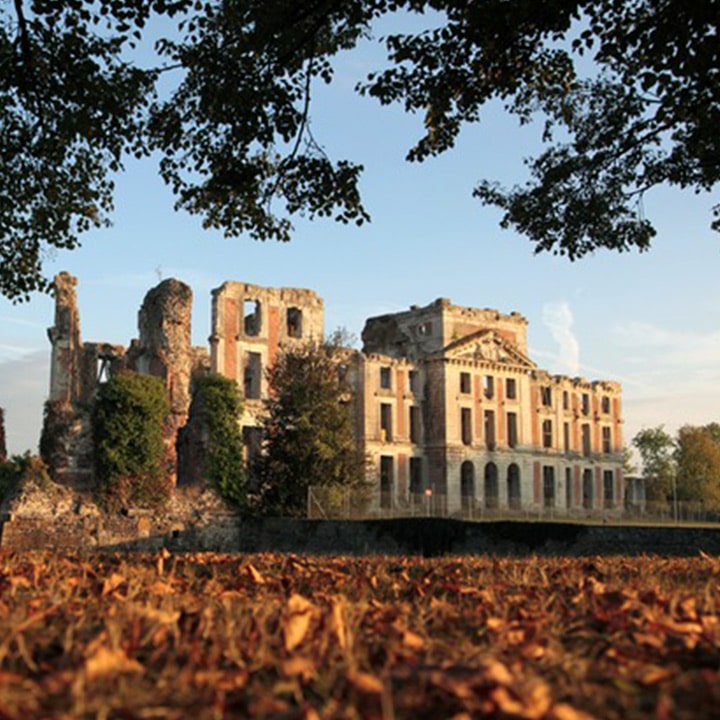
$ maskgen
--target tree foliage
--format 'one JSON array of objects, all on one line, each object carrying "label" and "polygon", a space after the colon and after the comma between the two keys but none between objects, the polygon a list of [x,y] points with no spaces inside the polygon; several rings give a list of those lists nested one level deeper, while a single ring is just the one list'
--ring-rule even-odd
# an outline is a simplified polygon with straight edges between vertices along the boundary
[{"label": "tree foliage", "polygon": [[161,504],[167,497],[169,490],[167,474],[164,466],[165,448],[163,437],[163,424],[170,410],[166,389],[161,378],[132,372],[123,372],[113,376],[100,386],[93,413],[93,433],[96,475],[101,495],[109,509],[117,509],[131,505],[150,506]]},{"label": "tree foliage", "polygon": [[677,491],[679,500],[701,502],[709,509],[720,510],[720,425],[712,423],[705,426],[683,426],[678,430],[676,455],[677,463]]},{"label": "tree foliage", "polygon": [[269,393],[263,421],[263,452],[256,469],[260,486],[261,509],[264,513],[287,516],[305,516],[307,508],[308,487],[314,486],[361,489],[366,485],[366,459],[358,448],[354,435],[352,407],[354,399],[343,374],[342,349],[331,341],[320,344],[312,343],[284,350],[268,371]]},{"label": "tree foliage", "polygon": [[242,404],[238,387],[235,381],[214,372],[196,380],[190,414],[200,413],[203,426],[207,428],[207,440],[206,477],[225,498],[238,505],[244,505],[246,499],[245,474],[242,441],[239,424],[239,418],[242,412]]},{"label": "tree foliage", "polygon": [[[360,223],[368,219],[358,188],[362,166],[353,160],[329,158],[310,131],[312,87],[333,81],[333,58],[371,35],[374,22],[388,15],[411,13],[427,17],[427,30],[386,36],[387,62],[358,83],[357,91],[425,117],[425,132],[408,151],[408,160],[420,161],[451,149],[464,125],[478,122],[485,104],[497,99],[523,123],[543,117],[545,149],[528,163],[529,183],[506,190],[481,179],[475,195],[504,211],[502,223],[527,235],[537,249],[577,258],[597,248],[646,250],[656,230],[640,210],[643,193],[662,182],[700,192],[714,189],[720,176],[720,59],[717,0],[543,0],[316,0],[300,3],[287,0],[148,0],[31,0],[0,5],[0,292],[14,299],[47,285],[41,264],[49,249],[77,247],[79,233],[105,222],[112,208],[113,176],[127,154],[159,153],[161,174],[177,195],[177,207],[202,216],[205,225],[260,239],[289,240],[294,213]],[[133,58],[148,56],[148,23],[166,33],[155,43],[156,66],[147,68]]]},{"label": "tree foliage", "polygon": [[638,451],[641,457],[643,473],[646,481],[646,487],[647,499],[653,501],[665,501],[672,497],[673,479],[676,473],[676,463],[674,455],[675,443],[671,435],[664,430],[664,426],[660,425],[654,428],[646,428],[637,433],[631,443]]}]

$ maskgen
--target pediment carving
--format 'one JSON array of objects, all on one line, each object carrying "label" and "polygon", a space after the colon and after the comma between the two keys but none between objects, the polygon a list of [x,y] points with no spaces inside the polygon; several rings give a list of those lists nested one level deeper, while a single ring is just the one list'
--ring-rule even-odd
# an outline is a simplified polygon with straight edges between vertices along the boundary
[{"label": "pediment carving", "polygon": [[442,354],[450,358],[468,360],[475,362],[484,362],[499,363],[525,367],[531,369],[537,366],[529,358],[510,342],[493,330],[482,330],[452,342],[443,349]]}]

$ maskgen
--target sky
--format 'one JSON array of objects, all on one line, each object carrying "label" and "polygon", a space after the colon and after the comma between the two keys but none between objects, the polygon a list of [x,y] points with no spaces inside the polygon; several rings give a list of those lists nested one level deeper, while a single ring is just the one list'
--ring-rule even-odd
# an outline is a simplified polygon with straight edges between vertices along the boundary
[{"label": "sky", "polygon": [[[156,159],[127,160],[125,172],[118,177],[113,227],[84,234],[81,249],[58,252],[44,262],[47,275],[66,270],[77,277],[82,339],[127,345],[137,334],[137,313],[146,292],[163,279],[175,277],[189,284],[194,292],[193,343],[208,347],[211,290],[229,279],[273,287],[301,287],[315,290],[324,299],[326,332],[342,326],[359,337],[366,318],[446,298],[459,305],[519,312],[528,319],[529,357],[551,373],[619,381],[623,386],[624,437],[627,444],[640,429],[662,425],[672,433],[681,425],[720,421],[720,254],[720,236],[710,230],[712,197],[661,187],[645,195],[644,211],[659,232],[650,251],[642,254],[601,251],[573,263],[564,258],[533,254],[533,245],[521,236],[499,228],[500,213],[472,198],[472,188],[483,177],[511,185],[526,177],[522,159],[538,151],[541,127],[518,127],[516,120],[493,105],[478,124],[465,129],[453,151],[420,164],[408,164],[403,157],[422,131],[422,119],[357,96],[351,90],[376,65],[377,53],[368,46],[341,58],[333,86],[317,88],[311,107],[313,135],[331,157],[352,159],[365,165],[361,189],[373,222],[358,229],[329,221],[296,221],[294,236],[290,243],[263,243],[244,238],[225,239],[220,232],[203,230],[199,218],[173,210],[174,198],[158,176]],[[50,346],[46,331],[53,323],[54,304],[51,297],[35,294],[29,303],[13,304],[0,297],[0,407],[4,407],[8,452],[36,451],[49,384]]]}]

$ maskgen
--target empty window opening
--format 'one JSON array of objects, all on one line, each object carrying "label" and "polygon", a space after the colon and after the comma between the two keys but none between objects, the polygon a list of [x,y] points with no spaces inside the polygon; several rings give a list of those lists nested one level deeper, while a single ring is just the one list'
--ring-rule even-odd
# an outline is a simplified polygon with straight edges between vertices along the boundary
[{"label": "empty window opening", "polygon": [[564,411],[569,409],[569,395],[568,391],[563,391],[563,407]]},{"label": "empty window opening", "polygon": [[262,359],[260,353],[251,352],[246,354],[243,381],[244,393],[245,399],[260,399],[261,395],[262,365]]},{"label": "empty window opening", "polygon": [[551,466],[543,466],[543,503],[545,507],[550,508],[555,506],[555,469]]},{"label": "empty window opening", "polygon": [[485,507],[489,509],[496,509],[499,504],[498,471],[495,463],[491,462],[486,464],[484,474],[484,491]]},{"label": "empty window opening", "polygon": [[509,465],[507,473],[507,483],[508,505],[511,509],[521,509],[521,492],[520,471],[518,465],[514,463]]},{"label": "empty window opening", "polygon": [[582,490],[583,494],[583,508],[588,509],[592,509],[593,505],[593,477],[591,469],[584,469],[583,474]]},{"label": "empty window opening", "polygon": [[552,420],[543,420],[542,426],[543,448],[552,448],[553,444],[553,435]]},{"label": "empty window opening", "polygon": [[609,454],[612,450],[612,432],[611,427],[605,425],[602,429],[602,439],[603,453]]},{"label": "empty window opening", "polygon": [[505,380],[506,384],[506,399],[516,399],[517,395],[517,386],[515,378],[509,378]]},{"label": "empty window opening", "polygon": [[303,329],[302,326],[302,310],[296,307],[288,307],[286,313],[287,335],[293,338],[301,338]]},{"label": "empty window opening", "polygon": [[603,396],[601,400],[601,408],[602,412],[606,414],[610,413],[610,398],[607,396]]},{"label": "empty window opening", "polygon": [[383,389],[391,389],[391,367],[380,367],[380,387]]},{"label": "empty window opening", "polygon": [[418,372],[414,370],[410,370],[408,374],[410,392],[414,394],[419,394],[420,391],[419,376]]},{"label": "empty window opening", "polygon": [[589,415],[590,411],[590,399],[588,393],[583,393],[581,400],[581,410],[584,415]]},{"label": "empty window opening", "polygon": [[484,412],[484,429],[486,446],[488,450],[494,450],[496,445],[495,430],[495,415],[494,411],[489,410]]},{"label": "empty window opening", "polygon": [[490,399],[494,397],[494,377],[487,374],[484,378],[484,394],[486,398]]},{"label": "empty window opening", "polygon": [[389,442],[393,440],[392,425],[392,405],[388,403],[381,403],[380,408],[380,416],[381,440],[385,442]]},{"label": "empty window opening", "polygon": [[563,425],[563,446],[566,453],[570,451],[570,425],[567,421]]},{"label": "empty window opening", "polygon": [[418,335],[423,336],[429,336],[432,332],[432,325],[429,321],[421,324],[417,326],[417,331]]},{"label": "empty window opening", "polygon": [[614,490],[614,474],[612,470],[605,470],[603,473],[604,505],[607,508],[613,508],[615,503]]},{"label": "empty window opening", "polygon": [[247,336],[258,336],[261,331],[262,320],[261,313],[261,303],[257,300],[244,300],[243,324],[244,334]]},{"label": "empty window opening", "polygon": [[111,354],[100,353],[97,358],[97,384],[102,384],[108,381],[111,375],[111,364],[113,357]]},{"label": "empty window opening", "polygon": [[518,436],[517,413],[513,412],[507,412],[507,443],[510,448],[515,448],[518,443]]},{"label": "empty window opening", "polygon": [[421,421],[421,412],[419,406],[410,406],[409,411],[409,418],[410,440],[413,443],[417,444],[422,442]]},{"label": "empty window opening", "polygon": [[572,472],[571,468],[565,468],[565,496],[566,508],[570,509],[572,506]]},{"label": "empty window opening", "polygon": [[461,502],[461,506],[463,510],[469,510],[473,508],[475,496],[475,488],[474,467],[472,461],[464,461],[461,466],[460,470],[461,480],[460,486]]},{"label": "empty window opening", "polygon": [[551,387],[547,386],[541,386],[541,402],[543,406],[552,407],[552,391]]},{"label": "empty window opening", "polygon": [[391,456],[381,456],[380,461],[380,504],[382,508],[391,508],[393,504],[394,468],[394,458]]},{"label": "empty window opening", "polygon": [[461,437],[463,445],[472,445],[472,410],[469,408],[461,408]]},{"label": "empty window opening", "polygon": [[471,393],[471,377],[470,373],[464,372],[460,372],[460,393],[467,394]]},{"label": "empty window opening", "polygon": [[410,486],[409,490],[413,500],[417,505],[422,499],[422,495],[424,487],[423,478],[423,459],[420,457],[411,457],[409,460]]},{"label": "empty window opening", "polygon": [[583,424],[581,429],[582,435],[582,452],[584,456],[589,456],[591,453],[591,429],[588,423]]}]

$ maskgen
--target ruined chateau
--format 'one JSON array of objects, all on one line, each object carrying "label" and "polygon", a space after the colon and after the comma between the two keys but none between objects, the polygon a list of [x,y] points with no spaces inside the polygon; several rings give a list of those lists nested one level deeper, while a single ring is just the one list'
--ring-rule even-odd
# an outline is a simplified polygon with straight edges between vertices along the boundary
[{"label": "ruined chateau", "polygon": [[[618,383],[550,375],[527,357],[527,320],[519,314],[456,306],[446,299],[438,299],[428,305],[368,319],[362,334],[363,350],[347,350],[338,371],[346,374],[356,392],[356,430],[359,446],[368,454],[375,491],[372,508],[412,508],[414,504],[430,502],[443,513],[501,509],[510,511],[549,508],[560,514],[574,511],[621,508],[623,499],[621,389]],[[51,380],[41,450],[56,480],[75,487],[92,487],[91,405],[97,384],[124,367],[164,378],[173,410],[165,425],[167,463],[181,486],[199,478],[189,409],[193,378],[212,370],[237,381],[244,399],[243,434],[247,454],[262,452],[258,424],[267,390],[265,371],[283,348],[323,337],[323,302],[314,291],[291,288],[274,289],[228,281],[213,292],[210,349],[191,347],[191,289],[177,280],[165,280],[147,294],[139,312],[139,337],[127,347],[81,340],[74,278],[64,272],[56,277],[55,325],[48,331],[52,347]]]}]

